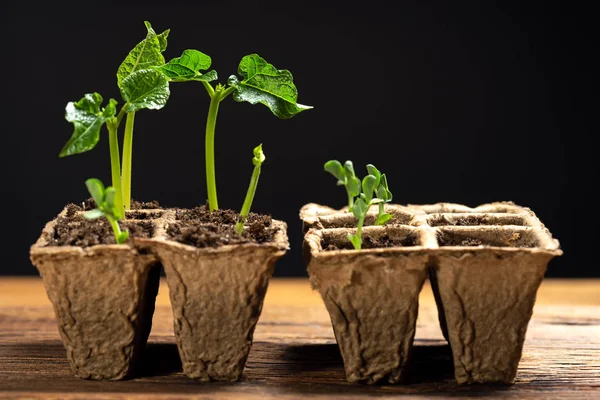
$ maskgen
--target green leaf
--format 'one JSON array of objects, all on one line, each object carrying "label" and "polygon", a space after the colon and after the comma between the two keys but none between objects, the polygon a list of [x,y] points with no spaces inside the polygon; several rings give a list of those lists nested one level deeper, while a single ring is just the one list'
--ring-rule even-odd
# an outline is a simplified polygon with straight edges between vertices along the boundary
[{"label": "green leaf", "polygon": [[252,160],[254,166],[259,166],[264,162],[266,158],[262,150],[262,144],[261,144],[254,148],[253,152],[254,156]]},{"label": "green leaf", "polygon": [[66,107],[65,119],[74,124],[74,130],[70,139],[64,146],[59,154],[60,158],[85,152],[94,148],[98,142],[101,128],[104,123],[110,118],[115,117],[117,100],[110,99],[108,105],[102,110],[101,106],[103,99],[101,95],[97,93],[91,93],[86,95],[77,102],[69,102]]},{"label": "green leaf", "polygon": [[363,199],[359,198],[358,198],[354,204],[352,211],[356,219],[359,219],[367,212],[368,208],[367,204]]},{"label": "green leaf", "polygon": [[348,160],[344,163],[344,167],[345,175],[348,177],[352,177],[356,176],[354,170],[352,161]]},{"label": "green leaf", "polygon": [[142,109],[160,109],[165,106],[169,97],[170,93],[169,87],[167,79],[161,72],[151,69],[147,69],[134,72],[122,81],[121,89],[121,93],[124,99],[129,103],[126,112],[136,111]]},{"label": "green leaf", "polygon": [[244,78],[240,82],[235,75],[231,75],[227,83],[237,89],[233,94],[234,100],[241,102],[245,101],[254,104],[260,103],[267,106],[277,117],[284,119],[290,118],[302,111],[313,108],[310,106],[302,105],[297,103],[298,92],[293,82],[293,77],[289,70],[278,70],[257,54],[253,54],[243,57],[238,67],[238,73]]},{"label": "green leaf", "polygon": [[368,175],[364,178],[363,179],[362,184],[363,192],[366,198],[365,200],[367,204],[371,202],[371,200],[373,197],[375,186],[377,180],[375,176],[372,175]]},{"label": "green leaf", "polygon": [[348,234],[347,237],[348,239],[352,244],[355,250],[360,250],[361,248],[361,237],[355,234]]},{"label": "green leaf", "polygon": [[159,35],[156,34],[149,22],[145,21],[147,32],[146,38],[136,45],[129,53],[118,69],[117,73],[118,87],[122,88],[123,81],[134,72],[154,67],[163,65],[165,62],[162,52],[166,49],[169,30],[165,31]]},{"label": "green leaf", "polygon": [[83,217],[90,220],[96,219],[101,217],[105,215],[104,214],[100,209],[92,209],[94,210],[90,210],[83,213]]},{"label": "green leaf", "polygon": [[353,197],[359,196],[361,188],[361,183],[359,179],[355,176],[353,176],[347,179],[346,186],[347,192]]},{"label": "green leaf", "polygon": [[381,177],[381,173],[380,172],[374,165],[370,164],[369,163],[366,167],[369,175],[373,175],[376,179],[375,185],[374,187],[375,189],[379,186]]},{"label": "green leaf", "polygon": [[112,215],[114,216],[116,215],[114,211],[116,210],[115,203],[116,193],[116,189],[112,187],[110,187],[106,189],[104,203]]},{"label": "green leaf", "polygon": [[103,183],[98,179],[94,178],[90,178],[85,181],[86,186],[90,194],[98,207],[101,207],[105,200],[105,188]]},{"label": "green leaf", "polygon": [[345,174],[344,169],[340,162],[336,160],[330,160],[324,164],[324,170],[330,173],[336,178],[338,179],[338,184],[340,181],[343,186],[345,179]]},{"label": "green leaf", "polygon": [[375,225],[383,225],[392,218],[392,215],[390,214],[385,213],[380,215],[379,215],[377,219],[376,220]]},{"label": "green leaf", "polygon": [[173,81],[182,82],[191,80],[204,81],[210,82],[217,79],[217,74],[214,70],[204,74],[200,72],[209,69],[212,62],[210,56],[207,55],[199,51],[188,49],[183,52],[181,56],[171,60],[166,64],[154,68],[160,71],[168,78]]}]

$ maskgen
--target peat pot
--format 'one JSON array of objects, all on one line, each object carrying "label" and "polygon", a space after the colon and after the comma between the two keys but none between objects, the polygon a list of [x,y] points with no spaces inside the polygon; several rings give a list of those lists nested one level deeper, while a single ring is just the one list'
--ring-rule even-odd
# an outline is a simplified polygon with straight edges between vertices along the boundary
[{"label": "peat pot", "polygon": [[[63,245],[55,245],[57,222],[69,212],[80,217],[81,211],[71,211],[68,206],[57,217],[45,226],[40,237],[30,250],[30,258],[40,273],[48,296],[54,308],[59,332],[67,352],[68,361],[75,376],[86,379],[107,379],[116,380],[131,376],[144,349],[150,332],[155,300],[159,285],[160,267],[154,255],[141,253],[133,244],[100,244],[87,247]],[[133,219],[129,224],[137,223]]]},{"label": "peat pot", "polygon": [[[366,226],[363,231],[363,242],[388,246],[383,248],[353,250],[346,238],[347,233],[353,232],[354,217],[344,209],[336,210],[314,204],[305,204],[300,213],[305,232],[304,251],[312,286],[319,291],[329,312],[336,337],[343,357],[348,380],[371,383],[378,381],[399,382],[414,335],[418,293],[422,284],[420,271],[428,271],[437,304],[441,328],[452,349],[455,377],[458,383],[514,383],[527,327],[532,314],[536,293],[551,258],[562,254],[558,243],[530,209],[518,206],[510,202],[498,202],[471,208],[459,204],[443,203],[405,206],[386,205],[386,211],[394,216],[385,226]],[[377,211],[371,210],[365,224],[372,225]]]},{"label": "peat pot", "polygon": [[285,222],[273,220],[272,227],[275,231],[273,238],[270,242],[236,244],[201,248],[171,240],[166,229],[170,224],[176,224],[176,211],[168,210],[163,214],[156,236],[150,240],[140,240],[151,252],[156,254],[164,267],[173,311],[175,336],[184,371],[187,376],[203,381],[235,381],[240,379],[252,344],[253,333],[261,312],[265,294],[277,260],[284,255],[289,247]]}]

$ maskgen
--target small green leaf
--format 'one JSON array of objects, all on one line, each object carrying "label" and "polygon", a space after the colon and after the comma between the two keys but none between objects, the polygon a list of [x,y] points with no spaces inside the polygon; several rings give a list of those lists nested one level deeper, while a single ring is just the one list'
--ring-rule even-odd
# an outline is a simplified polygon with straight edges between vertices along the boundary
[{"label": "small green leaf", "polygon": [[103,99],[101,95],[97,93],[91,93],[86,95],[77,102],[69,102],[66,107],[65,119],[74,124],[74,130],[70,139],[64,146],[59,154],[60,158],[85,152],[94,148],[98,142],[102,125],[109,119],[115,116],[117,103],[114,99],[110,99],[108,105],[102,110],[101,106]]},{"label": "small green leaf", "polygon": [[122,89],[123,81],[134,72],[154,67],[163,65],[165,62],[162,52],[166,49],[169,30],[165,31],[159,35],[156,34],[149,22],[145,21],[147,32],[146,38],[136,45],[129,53],[119,67],[117,72],[118,86]]},{"label": "small green leaf", "polygon": [[93,178],[89,178],[91,179],[87,179],[85,183],[88,190],[98,207],[101,207],[105,200],[105,188],[103,183],[99,179]]},{"label": "small green leaf", "polygon": [[92,209],[94,210],[90,210],[83,213],[83,217],[90,220],[96,219],[101,217],[105,215],[104,214],[100,209]]},{"label": "small green leaf", "polygon": [[262,150],[262,144],[261,144],[254,148],[253,152],[254,156],[252,160],[254,166],[259,166],[264,162],[266,158]]},{"label": "small green leaf", "polygon": [[377,188],[379,186],[381,177],[382,175],[378,169],[373,165],[372,164],[368,164],[366,167],[368,172],[368,174],[373,175],[376,179],[375,188]]},{"label": "small green leaf", "polygon": [[235,75],[231,75],[227,83],[237,89],[233,94],[234,100],[241,102],[245,101],[254,104],[260,103],[267,106],[277,117],[284,119],[290,118],[302,111],[313,108],[297,103],[298,92],[293,82],[293,75],[287,70],[278,70],[257,54],[251,54],[242,58],[238,68],[238,73],[244,78],[241,82]]},{"label": "small green leaf", "polygon": [[361,183],[359,179],[355,176],[351,176],[353,177],[349,177],[346,183],[346,187],[348,194],[354,197],[358,196],[360,193],[361,187]]},{"label": "small green leaf", "polygon": [[352,161],[348,160],[344,163],[344,169],[346,177],[352,177],[356,176],[354,170]]},{"label": "small green leaf", "polygon": [[324,170],[330,173],[336,178],[338,179],[338,183],[343,185],[345,180],[345,174],[344,169],[340,162],[336,160],[330,160],[324,164]]},{"label": "small green leaf", "polygon": [[387,192],[385,188],[384,188],[381,184],[377,190],[377,198],[387,201]]},{"label": "small green leaf", "polygon": [[354,204],[352,211],[356,219],[359,219],[367,212],[368,208],[367,204],[362,198],[358,198]]},{"label": "small green leaf", "polygon": [[160,109],[165,106],[169,97],[170,93],[168,82],[166,77],[161,72],[150,69],[135,72],[122,80],[121,93],[123,97],[129,104],[125,112],[136,111],[142,109]]},{"label": "small green leaf", "polygon": [[204,73],[199,72],[209,69],[212,62],[210,56],[207,55],[199,51],[188,49],[183,52],[181,56],[171,60],[166,64],[155,68],[163,73],[169,79],[176,82],[182,82],[192,80],[211,82],[217,79],[217,74],[215,70],[202,74]]},{"label": "small green leaf", "polygon": [[352,244],[355,250],[360,250],[361,248],[361,237],[355,234],[348,234],[347,237],[348,239]]},{"label": "small green leaf", "polygon": [[115,215],[115,207],[116,189],[112,187],[110,187],[105,190],[105,197],[104,202],[106,206],[113,216]]},{"label": "small green leaf", "polygon": [[376,220],[375,225],[383,225],[392,218],[392,215],[387,213],[385,213],[380,215],[379,215],[377,219]]},{"label": "small green leaf", "polygon": [[365,200],[367,204],[371,202],[371,200],[373,197],[375,186],[377,180],[375,176],[371,175],[367,175],[364,179],[363,177],[362,186],[363,192],[366,198]]}]

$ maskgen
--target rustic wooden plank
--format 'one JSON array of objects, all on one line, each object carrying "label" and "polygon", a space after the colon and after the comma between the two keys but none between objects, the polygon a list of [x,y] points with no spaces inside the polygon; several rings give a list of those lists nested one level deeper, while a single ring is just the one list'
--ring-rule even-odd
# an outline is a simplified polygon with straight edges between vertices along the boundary
[{"label": "rustic wooden plank", "polygon": [[166,285],[161,286],[147,360],[161,360],[157,363],[146,362],[140,377],[122,382],[83,381],[72,377],[56,327],[52,310],[39,279],[0,279],[0,398],[121,399],[163,399],[200,397],[243,399],[265,398],[294,399],[308,397],[317,399],[397,396],[451,398],[495,395],[500,397],[531,398],[600,398],[600,281],[545,281],[540,291],[528,334],[516,384],[511,387],[489,385],[459,386],[454,383],[450,350],[443,338],[437,324],[437,313],[429,285],[422,293],[410,382],[406,385],[369,386],[350,384],[345,381],[342,362],[330,325],[328,315],[317,294],[311,291],[306,280],[274,280],[269,290],[243,381],[235,384],[201,384],[183,376],[172,332],[172,321]]}]

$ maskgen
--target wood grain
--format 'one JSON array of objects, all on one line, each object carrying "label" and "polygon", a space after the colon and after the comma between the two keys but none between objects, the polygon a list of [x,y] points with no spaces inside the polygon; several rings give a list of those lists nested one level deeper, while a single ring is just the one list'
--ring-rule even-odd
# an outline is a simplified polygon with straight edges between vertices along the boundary
[{"label": "wood grain", "polygon": [[317,293],[312,292],[306,279],[275,279],[270,286],[243,381],[235,384],[204,384],[193,381],[183,375],[172,332],[172,318],[166,285],[161,284],[147,358],[139,378],[118,382],[83,381],[72,377],[56,327],[52,308],[46,297],[41,281],[37,278],[1,278],[0,283],[0,398],[61,399],[175,399],[201,398],[222,399],[296,399],[300,398],[331,399],[405,396],[409,398],[447,398],[478,397],[600,399],[600,280],[545,280],[539,292],[533,318],[530,324],[516,385],[510,387],[487,385],[459,386],[454,383],[450,349],[443,339],[437,323],[437,313],[430,287],[426,286],[421,294],[419,314],[410,383],[405,385],[370,386],[350,384],[345,381],[342,362],[331,328],[328,315]]}]

